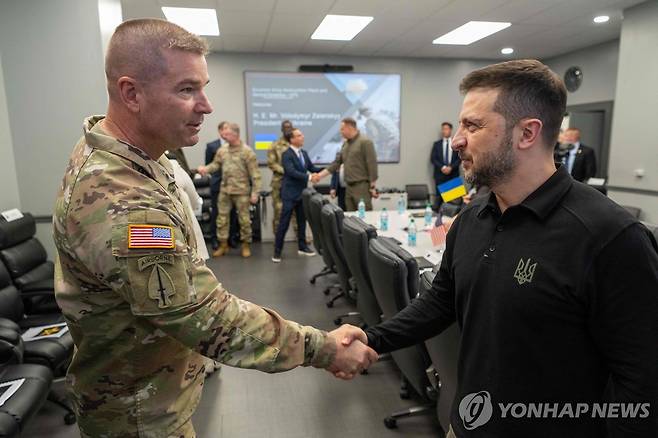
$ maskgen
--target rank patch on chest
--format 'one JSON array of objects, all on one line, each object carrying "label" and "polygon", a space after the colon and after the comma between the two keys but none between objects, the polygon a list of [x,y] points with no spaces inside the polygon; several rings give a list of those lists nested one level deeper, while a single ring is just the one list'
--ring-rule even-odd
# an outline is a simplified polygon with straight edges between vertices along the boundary
[{"label": "rank patch on chest", "polygon": [[172,227],[159,225],[140,225],[130,224],[128,231],[128,247],[131,249],[169,249],[174,248],[174,235]]}]

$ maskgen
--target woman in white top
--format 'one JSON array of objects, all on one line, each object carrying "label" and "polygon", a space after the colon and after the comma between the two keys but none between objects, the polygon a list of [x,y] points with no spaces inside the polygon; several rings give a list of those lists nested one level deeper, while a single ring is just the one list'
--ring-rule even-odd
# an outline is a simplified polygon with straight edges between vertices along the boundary
[{"label": "woman in white top", "polygon": [[175,160],[170,160],[174,170],[174,176],[177,186],[179,187],[182,199],[186,206],[188,215],[192,224],[194,233],[196,239],[198,255],[205,260],[209,260],[209,254],[206,246],[201,228],[196,218],[195,211],[200,211],[202,204],[202,200],[197,193],[193,182],[188,173],[183,170],[179,163]]}]

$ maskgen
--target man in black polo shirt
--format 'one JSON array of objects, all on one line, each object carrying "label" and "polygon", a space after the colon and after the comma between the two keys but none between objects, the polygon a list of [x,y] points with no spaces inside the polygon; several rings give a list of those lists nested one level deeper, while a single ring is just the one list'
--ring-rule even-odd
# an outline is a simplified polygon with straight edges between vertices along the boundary
[{"label": "man in black polo shirt", "polygon": [[537,60],[518,60],[489,66],[466,75],[460,86],[464,98],[459,127],[451,145],[461,158],[467,181],[491,187],[491,196],[473,202],[457,217],[448,234],[445,252],[431,291],[413,301],[411,305],[391,319],[367,330],[369,344],[379,353],[400,349],[433,337],[456,321],[461,330],[457,393],[453,403],[449,437],[598,438],[607,436],[657,438],[656,422],[658,373],[658,246],[649,231],[622,208],[593,189],[574,181],[562,167],[556,169],[552,154],[566,104],[566,91],[560,78]]}]

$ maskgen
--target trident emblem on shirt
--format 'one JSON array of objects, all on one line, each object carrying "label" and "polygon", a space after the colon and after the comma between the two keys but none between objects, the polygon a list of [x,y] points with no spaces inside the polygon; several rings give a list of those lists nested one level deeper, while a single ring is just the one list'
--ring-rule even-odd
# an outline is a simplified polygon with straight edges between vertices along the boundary
[{"label": "trident emblem on shirt", "polygon": [[518,281],[519,285],[526,283],[531,283],[533,278],[534,273],[538,263],[531,264],[531,258],[528,258],[526,262],[521,257],[517,266],[516,270],[514,274],[514,278]]}]

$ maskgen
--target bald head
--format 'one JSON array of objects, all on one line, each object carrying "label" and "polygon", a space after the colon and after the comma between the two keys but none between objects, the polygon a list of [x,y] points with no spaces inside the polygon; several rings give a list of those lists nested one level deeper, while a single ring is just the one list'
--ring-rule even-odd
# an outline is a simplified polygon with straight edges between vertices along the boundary
[{"label": "bald head", "polygon": [[157,79],[167,73],[167,62],[164,54],[166,50],[177,50],[205,55],[208,51],[208,45],[203,39],[170,22],[157,19],[137,19],[127,21],[118,26],[110,40],[105,61],[105,69],[108,86],[108,92],[111,99],[115,99],[117,95],[117,80],[122,77],[129,77],[144,82],[149,82]]}]

